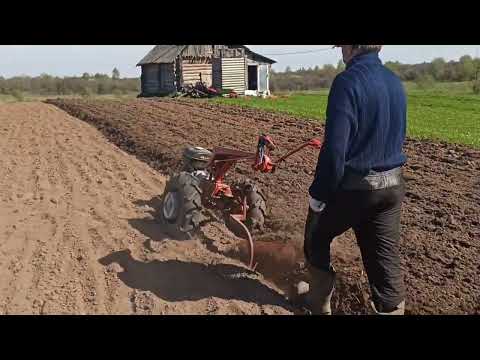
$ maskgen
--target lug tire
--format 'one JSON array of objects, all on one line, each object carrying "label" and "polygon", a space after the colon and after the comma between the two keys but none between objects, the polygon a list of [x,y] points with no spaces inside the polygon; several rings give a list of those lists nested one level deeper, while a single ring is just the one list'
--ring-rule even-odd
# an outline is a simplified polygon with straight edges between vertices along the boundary
[{"label": "lug tire", "polygon": [[[161,201],[160,216],[161,221],[165,228],[167,234],[179,239],[191,238],[199,228],[202,217],[201,191],[199,179],[186,172],[182,172],[171,178],[167,184]],[[166,218],[164,210],[168,193],[175,193],[176,210],[173,218]]]}]

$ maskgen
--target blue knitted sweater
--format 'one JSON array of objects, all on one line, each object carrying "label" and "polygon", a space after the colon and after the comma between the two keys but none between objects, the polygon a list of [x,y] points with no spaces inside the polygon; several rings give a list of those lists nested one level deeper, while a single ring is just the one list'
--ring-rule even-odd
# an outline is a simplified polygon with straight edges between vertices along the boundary
[{"label": "blue knitted sweater", "polygon": [[376,53],[368,53],[356,56],[347,64],[346,70],[338,75],[333,82],[328,99],[324,145],[320,153],[313,182],[309,190],[310,195],[319,201],[328,202],[338,189],[344,176],[348,171],[364,175],[374,172],[384,171],[401,166],[407,161],[402,149],[406,132],[406,95],[400,79],[392,72],[384,66]]}]

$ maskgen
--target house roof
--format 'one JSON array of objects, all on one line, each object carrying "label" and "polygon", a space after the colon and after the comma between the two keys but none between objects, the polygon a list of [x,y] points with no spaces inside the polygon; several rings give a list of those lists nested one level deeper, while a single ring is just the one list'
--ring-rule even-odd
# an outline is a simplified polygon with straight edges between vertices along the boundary
[{"label": "house roof", "polygon": [[[182,53],[189,45],[157,45],[136,65],[139,66],[149,64],[173,63],[176,57]],[[244,45],[237,45],[235,46],[243,47],[250,56],[254,59],[262,62],[266,62],[272,64],[276,62],[276,61],[256,53],[252,51]],[[202,51],[201,46],[190,46],[192,51],[195,53],[201,53]]]},{"label": "house roof", "polygon": [[138,66],[147,64],[164,63],[170,63],[174,62],[175,58],[183,51],[186,45],[157,45],[136,65]]},{"label": "house roof", "polygon": [[246,49],[248,55],[249,54],[255,60],[262,62],[267,62],[265,63],[273,64],[277,62],[274,60],[259,54],[254,52],[247,47],[243,45],[241,46]]}]

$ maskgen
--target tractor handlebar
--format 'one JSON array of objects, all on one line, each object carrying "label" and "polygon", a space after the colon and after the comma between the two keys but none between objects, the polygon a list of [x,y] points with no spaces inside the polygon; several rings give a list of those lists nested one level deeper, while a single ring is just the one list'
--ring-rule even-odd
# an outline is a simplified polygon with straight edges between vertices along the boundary
[{"label": "tractor handlebar", "polygon": [[276,147],[272,139],[268,135],[262,134],[259,138],[257,145],[257,150],[255,158],[255,161],[253,165],[253,169],[259,171],[266,173],[272,173],[275,171],[276,165],[306,147],[309,146],[313,147],[317,149],[321,149],[322,145],[321,141],[317,139],[312,139],[293,150],[280,157],[274,164],[268,154],[270,150],[274,150]]}]

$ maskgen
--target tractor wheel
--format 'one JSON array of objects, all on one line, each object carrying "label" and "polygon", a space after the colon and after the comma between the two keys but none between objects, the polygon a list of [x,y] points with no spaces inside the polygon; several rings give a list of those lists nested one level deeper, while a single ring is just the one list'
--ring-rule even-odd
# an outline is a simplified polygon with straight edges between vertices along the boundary
[{"label": "tractor wheel", "polygon": [[250,231],[262,230],[264,225],[265,219],[267,213],[266,202],[265,196],[263,194],[255,185],[250,182],[246,182],[243,187],[248,207],[247,216],[245,223],[247,227]]},{"label": "tractor wheel", "polygon": [[160,213],[160,217],[168,235],[181,239],[191,238],[194,233],[198,230],[202,217],[201,189],[199,179],[186,172],[182,172],[170,179],[166,186],[162,199]]}]

